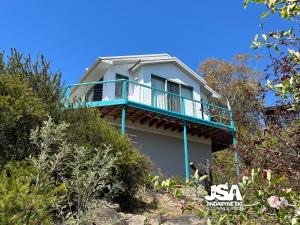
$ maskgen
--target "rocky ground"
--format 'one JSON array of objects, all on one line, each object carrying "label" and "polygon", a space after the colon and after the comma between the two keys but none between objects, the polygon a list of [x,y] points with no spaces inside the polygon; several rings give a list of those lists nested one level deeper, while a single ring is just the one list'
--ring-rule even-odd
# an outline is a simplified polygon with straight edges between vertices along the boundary
[{"label": "rocky ground", "polygon": [[[202,207],[201,200],[199,199],[190,199],[194,198],[194,194],[189,192],[191,190],[185,190],[183,198],[177,198],[169,193],[163,193],[155,192],[147,190],[142,190],[137,196],[137,201],[134,209],[129,210],[129,212],[121,212],[119,205],[115,204],[108,204],[110,203],[103,204],[103,207],[99,208],[99,217],[101,220],[97,221],[96,225],[166,225],[203,225],[207,223],[205,221],[200,219],[197,215],[197,208]],[[188,209],[186,206],[187,201],[193,202],[193,207]]]}]

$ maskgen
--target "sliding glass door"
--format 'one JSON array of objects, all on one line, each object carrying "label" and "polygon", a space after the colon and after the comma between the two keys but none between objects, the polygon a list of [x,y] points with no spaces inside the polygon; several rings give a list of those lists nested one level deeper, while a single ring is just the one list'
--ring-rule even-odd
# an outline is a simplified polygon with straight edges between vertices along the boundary
[{"label": "sliding glass door", "polygon": [[181,100],[179,96],[180,94],[180,89],[179,84],[169,81],[167,83],[167,92],[171,93],[173,94],[168,94],[168,110],[176,112],[180,112],[181,108],[180,100],[181,102]]},{"label": "sliding glass door", "polygon": [[[181,108],[182,100],[180,96],[182,96],[186,98],[193,99],[193,89],[190,87],[174,82],[170,81],[158,76],[152,74],[151,78],[152,96],[152,106],[159,108],[164,109],[175,112],[181,112]],[[192,100],[186,100],[187,104],[185,104],[185,109],[187,106],[190,108],[185,110],[189,114],[193,112],[191,101]],[[191,112],[188,111],[192,110]]]},{"label": "sliding glass door", "polygon": [[165,84],[166,80],[164,79],[153,75],[151,78],[152,93],[152,106],[163,109],[167,109],[167,106],[165,94]]}]

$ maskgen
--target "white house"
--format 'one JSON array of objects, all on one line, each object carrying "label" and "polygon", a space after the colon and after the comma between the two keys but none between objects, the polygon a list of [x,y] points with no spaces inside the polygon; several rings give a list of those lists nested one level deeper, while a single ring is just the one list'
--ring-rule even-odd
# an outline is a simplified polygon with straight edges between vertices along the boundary
[{"label": "white house", "polygon": [[188,67],[178,59],[167,54],[156,54],[154,55],[146,55],[99,57],[96,61],[85,73],[80,79],[78,83],[68,86],[67,100],[73,103],[75,99],[91,107],[98,107],[102,117],[117,126],[131,138],[136,147],[151,158],[156,168],[167,175],[184,176],[189,177],[189,162],[200,163],[207,159],[211,159],[212,152],[226,148],[234,141],[234,127],[231,120],[232,114],[229,109],[208,104],[209,97],[221,98],[212,88],[208,86],[206,81]]}]

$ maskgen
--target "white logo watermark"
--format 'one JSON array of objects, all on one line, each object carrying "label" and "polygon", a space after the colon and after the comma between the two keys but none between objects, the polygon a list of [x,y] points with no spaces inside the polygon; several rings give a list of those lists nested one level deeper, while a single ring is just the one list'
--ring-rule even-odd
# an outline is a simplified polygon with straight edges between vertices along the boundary
[{"label": "white logo watermark", "polygon": [[242,209],[243,205],[243,199],[239,189],[238,185],[231,185],[231,187],[229,190],[229,186],[225,184],[218,184],[220,185],[215,185],[211,186],[211,195],[205,196],[205,201],[206,199],[207,204],[206,206],[210,209],[219,209],[223,210],[238,209]]}]

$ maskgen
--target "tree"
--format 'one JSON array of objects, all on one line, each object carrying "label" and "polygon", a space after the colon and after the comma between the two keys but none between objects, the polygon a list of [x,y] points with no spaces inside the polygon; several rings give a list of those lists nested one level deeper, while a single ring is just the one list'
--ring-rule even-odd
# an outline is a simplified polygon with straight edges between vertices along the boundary
[{"label": "tree", "polygon": [[[250,66],[251,60],[257,61],[261,58],[259,56],[241,55],[236,55],[231,63],[222,60],[212,59],[205,60],[200,66],[199,70],[203,75],[209,86],[210,86],[223,97],[219,100],[213,99],[209,100],[217,104],[227,105],[227,100],[229,103],[233,112],[234,124],[236,128],[237,144],[237,149],[239,149],[250,142],[252,136],[259,132],[261,125],[261,110],[263,107],[265,91],[260,82],[261,74]],[[235,166],[233,148],[230,148],[228,151],[224,152],[223,151],[213,154],[213,181],[219,183],[232,182],[236,179],[235,174]]]},{"label": "tree", "polygon": [[[205,79],[211,87],[223,97],[219,100],[223,105],[227,105],[227,100],[228,100],[234,115],[234,119],[235,125],[239,134],[247,135],[250,133],[255,133],[258,129],[260,124],[261,110],[263,106],[265,91],[260,82],[261,74],[249,66],[251,60],[259,60],[260,56],[240,55],[235,55],[233,62],[228,62],[212,58],[206,60],[200,65],[199,70],[203,75]],[[216,98],[211,100],[216,102]]]},{"label": "tree", "polygon": [[[287,30],[264,32],[264,25],[261,26],[263,31],[261,35],[256,34],[251,47],[255,49],[265,47],[268,49],[270,58],[272,63],[266,68],[269,70],[271,69],[274,75],[273,80],[268,80],[268,87],[272,89],[277,95],[282,97],[285,103],[290,105],[298,111],[300,102],[300,76],[299,72],[300,68],[300,44],[299,31],[300,7],[299,0],[244,0],[244,7],[246,7],[250,1],[259,4],[264,4],[268,10],[261,15],[262,19],[268,16],[269,14],[278,15],[289,24],[291,24],[291,28]],[[295,30],[292,24],[295,24],[296,28]]]},{"label": "tree", "polygon": [[270,127],[265,128],[263,132],[252,139],[252,141],[244,145],[239,148],[240,157],[243,164],[242,166],[244,170],[248,170],[252,168],[257,168],[259,167],[272,170],[275,175],[280,176],[286,176],[285,182],[288,186],[294,188],[292,189],[300,191],[300,122],[295,121],[293,125],[287,128],[281,128],[276,125],[268,126]]}]

